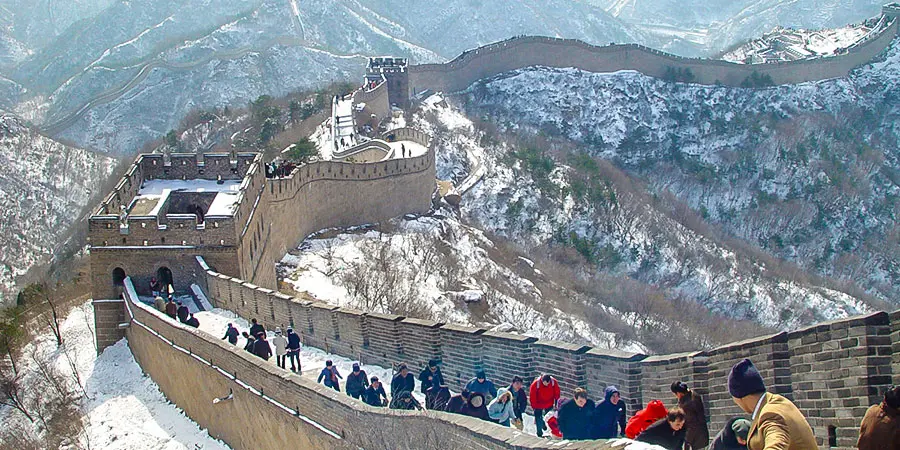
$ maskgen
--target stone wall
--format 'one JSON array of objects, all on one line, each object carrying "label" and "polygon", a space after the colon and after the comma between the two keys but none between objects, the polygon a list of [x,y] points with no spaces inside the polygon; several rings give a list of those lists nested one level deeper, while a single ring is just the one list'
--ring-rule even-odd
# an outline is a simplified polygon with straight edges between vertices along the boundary
[{"label": "stone wall", "polygon": [[739,86],[753,73],[770,76],[775,84],[790,84],[828,79],[846,76],[852,69],[869,62],[888,47],[896,35],[900,21],[895,20],[877,36],[850,48],[845,54],[807,60],[766,64],[739,64],[718,60],[680,57],[635,44],[615,45],[596,47],[577,40],[542,37],[519,37],[467,51],[448,63],[415,65],[409,68],[410,95],[425,90],[455,92],[465,89],[476,81],[529,66],[572,67],[591,72],[613,72],[621,70],[634,70],[649,76],[663,78],[668,69],[688,69],[696,76],[695,83]]},{"label": "stone wall", "polygon": [[[220,439],[237,450],[266,448],[343,449],[364,448],[368,450],[469,448],[474,449],[585,449],[608,450],[611,446],[605,442],[553,443],[470,417],[440,412],[399,411],[372,407],[292,373],[282,370],[216,338],[171,320],[127,295],[119,307],[128,317],[127,339],[135,359],[168,398],[215,438]],[[231,392],[234,398],[214,404],[213,399],[223,397]]]},{"label": "stone wall", "polygon": [[[629,416],[655,398],[671,406],[676,402],[668,387],[673,381],[683,380],[705,399],[711,433],[715,434],[732,417],[742,415],[727,390],[727,375],[734,363],[749,357],[759,369],[769,391],[793,399],[808,418],[821,445],[827,448],[830,432],[837,443],[834,449],[852,449],[866,406],[876,403],[900,372],[900,313],[876,313],[728,344],[706,351],[669,355],[648,356],[490,331],[484,329],[352,310],[325,305],[308,298],[294,298],[250,286],[240,280],[216,273],[212,264],[212,270],[206,271],[211,302],[247,318],[256,317],[268,327],[293,325],[309,345],[320,346],[346,357],[388,367],[405,361],[416,374],[429,359],[440,359],[446,381],[457,391],[481,368],[499,385],[506,385],[516,374],[530,381],[544,372],[554,375],[560,382],[564,397],[570,397],[575,387],[585,387],[593,399],[602,399],[604,387],[615,384],[628,405]],[[253,302],[273,302],[274,320],[258,311]]]}]

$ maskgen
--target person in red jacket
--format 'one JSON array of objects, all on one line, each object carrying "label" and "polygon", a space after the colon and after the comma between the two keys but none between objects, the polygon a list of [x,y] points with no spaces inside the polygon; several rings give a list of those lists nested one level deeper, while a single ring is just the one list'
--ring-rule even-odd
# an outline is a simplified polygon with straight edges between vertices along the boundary
[{"label": "person in red jacket", "polygon": [[659,400],[653,400],[648,403],[646,408],[639,411],[628,422],[625,430],[626,436],[630,439],[634,439],[642,432],[659,420],[663,418],[667,417],[668,412],[663,403]]},{"label": "person in red jacket", "polygon": [[558,383],[550,374],[545,374],[540,377],[535,379],[531,385],[529,399],[534,412],[537,436],[543,438],[543,432],[546,428],[543,418],[545,412],[553,408],[560,397],[560,388]]}]

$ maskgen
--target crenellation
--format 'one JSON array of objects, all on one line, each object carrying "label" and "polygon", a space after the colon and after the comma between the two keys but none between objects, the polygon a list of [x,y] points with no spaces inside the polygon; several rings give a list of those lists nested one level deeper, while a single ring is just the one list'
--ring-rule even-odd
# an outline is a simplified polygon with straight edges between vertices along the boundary
[{"label": "crenellation", "polygon": [[389,314],[365,313],[366,341],[362,354],[366,363],[375,364],[390,367],[404,360],[403,346],[399,330],[399,323],[405,317]]},{"label": "crenellation", "polygon": [[[468,327],[455,324],[446,324],[440,327],[440,338],[442,345],[442,371],[446,382],[454,389],[461,389],[470,379],[474,377],[477,370],[484,368],[482,357],[482,342],[481,335],[487,330],[480,328]],[[492,372],[487,375],[493,377]]]},{"label": "crenellation", "polygon": [[418,369],[425,366],[431,359],[442,360],[441,346],[441,338],[440,327],[444,324],[427,320],[409,318],[405,318],[399,322],[399,328],[404,355],[404,361],[411,367]]},{"label": "crenellation", "polygon": [[551,373],[558,381],[562,390],[570,396],[575,388],[586,386],[585,353],[591,348],[585,345],[580,345],[557,341],[539,340],[532,344],[534,356],[534,369],[536,374]]}]

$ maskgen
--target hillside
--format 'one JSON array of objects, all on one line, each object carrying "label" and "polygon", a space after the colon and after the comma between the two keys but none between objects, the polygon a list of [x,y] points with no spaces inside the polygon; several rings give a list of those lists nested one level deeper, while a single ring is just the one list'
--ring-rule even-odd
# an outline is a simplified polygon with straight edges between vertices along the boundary
[{"label": "hillside", "polygon": [[[642,180],[653,200],[671,198],[692,208],[678,222],[707,236],[715,236],[718,228],[725,232],[704,253],[718,255],[720,270],[710,271],[711,263],[681,269],[686,278],[674,281],[679,290],[696,299],[711,285],[707,280],[724,270],[729,280],[717,295],[715,309],[747,314],[735,304],[764,302],[761,308],[752,308],[764,323],[781,326],[802,324],[863,310],[864,289],[869,295],[890,301],[897,298],[898,260],[896,211],[898,163],[896,123],[900,50],[895,42],[882,60],[858,70],[845,79],[765,89],[743,89],[668,83],[634,73],[594,74],[576,70],[532,68],[503,75],[474,85],[464,99],[471,115],[486,117],[502,129],[560,137],[574,142],[578,152],[611,162]],[[673,268],[664,256],[681,247],[690,250],[702,241],[688,233],[681,242],[691,245],[668,247],[672,239],[626,239],[620,233],[598,232],[594,223],[570,224],[568,229],[598,245],[612,245],[624,259],[623,271],[638,277],[665,283]],[[756,246],[766,253],[799,265],[803,271],[784,267],[776,270],[764,256],[751,257]],[[748,273],[772,280],[775,292],[758,284]],[[802,274],[804,270],[838,280],[824,281]],[[732,238],[742,241],[740,253],[726,245]],[[499,228],[496,215],[484,217],[481,222]],[[787,289],[782,280],[795,280],[802,290]],[[540,175],[558,185],[558,171]],[[665,227],[666,234],[680,235],[676,227]],[[571,201],[562,196],[560,210]],[[645,274],[641,267],[648,264],[654,269]],[[552,226],[541,229],[546,237]],[[669,262],[687,260],[678,256]]]},{"label": "hillside", "polygon": [[4,250],[0,255],[0,301],[9,300],[14,292],[16,280],[36,264],[45,263],[58,254],[58,250],[70,234],[70,229],[83,214],[88,203],[96,198],[114,168],[115,160],[92,152],[64,145],[27,128],[22,120],[3,114],[0,118],[0,163],[5,168],[0,177],[0,246]]}]

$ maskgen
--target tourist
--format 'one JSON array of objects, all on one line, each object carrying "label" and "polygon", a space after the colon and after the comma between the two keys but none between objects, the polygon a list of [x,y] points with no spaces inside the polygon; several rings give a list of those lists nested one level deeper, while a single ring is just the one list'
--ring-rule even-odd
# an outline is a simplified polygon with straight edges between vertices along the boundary
[{"label": "tourist", "polygon": [[687,384],[682,381],[674,381],[670,388],[671,392],[676,396],[679,406],[685,414],[685,442],[693,449],[701,449],[705,447],[709,444],[709,432],[706,420],[705,409],[701,396],[688,388]]},{"label": "tourist", "polygon": [[605,400],[596,405],[594,421],[594,439],[611,439],[625,436],[626,420],[626,413],[625,402],[621,400],[620,394],[618,390],[615,386],[608,386],[605,390]]},{"label": "tourist", "polygon": [[268,361],[272,354],[271,348],[269,343],[266,339],[266,335],[264,332],[258,334],[255,342],[253,346],[253,353],[257,356],[267,361]]},{"label": "tourist", "polygon": [[535,419],[536,431],[538,437],[542,437],[546,426],[543,419],[545,414],[548,410],[552,409],[560,397],[560,390],[558,382],[549,374],[545,374],[534,380],[530,386],[529,392],[529,396]]},{"label": "tourist", "polygon": [[668,411],[666,419],[658,421],[637,436],[636,441],[642,442],[662,447],[668,450],[682,450],[685,444],[685,438],[686,430],[684,429],[685,421],[685,414],[678,406]]},{"label": "tourist", "polygon": [[183,323],[187,320],[190,313],[189,308],[180,301],[176,303],[178,304],[177,311],[177,316],[179,321]]},{"label": "tourist", "polygon": [[766,392],[764,382],[757,369],[749,359],[745,359],[733,366],[728,377],[728,388],[734,402],[747,414],[751,414],[751,432],[748,436],[748,450],[774,449],[795,450],[817,449],[817,443],[810,426],[799,410],[791,401],[780,395]]},{"label": "tourist", "polygon": [[262,325],[258,324],[257,319],[254,318],[250,320],[252,324],[249,331],[251,336],[257,337],[261,333],[265,334],[265,329]]},{"label": "tourist", "polygon": [[558,410],[557,419],[558,425],[563,438],[569,440],[586,440],[592,438],[592,420],[595,408],[594,402],[588,398],[586,390],[578,387],[574,392],[574,399],[562,402]]},{"label": "tourist", "polygon": [[370,386],[364,391],[363,400],[368,405],[376,407],[383,407],[388,404],[388,398],[383,386],[377,376],[372,376]]},{"label": "tourist", "polygon": [[444,411],[459,414],[463,414],[465,409],[468,402],[468,398],[470,394],[468,390],[464,389],[459,393],[450,397],[450,398],[445,406]]},{"label": "tourist", "polygon": [[285,359],[286,361],[287,345],[287,340],[282,334],[280,327],[276,327],[272,344],[275,348],[276,362],[278,366],[282,369],[286,368]]},{"label": "tourist", "polygon": [[467,383],[466,388],[471,392],[475,392],[483,394],[488,402],[497,395],[497,389],[494,383],[489,379],[487,379],[485,371],[483,369],[476,372],[476,376]]},{"label": "tourist", "polygon": [[524,389],[523,380],[520,376],[514,376],[508,389],[512,394],[514,398],[514,418],[511,424],[521,431],[523,428],[523,415],[527,408],[527,395]]},{"label": "tourist", "polygon": [[390,409],[409,410],[421,410],[423,409],[421,405],[413,396],[411,391],[403,391],[396,395],[392,396],[389,407]]},{"label": "tourist", "polygon": [[860,434],[857,444],[858,450],[900,450],[900,386],[894,386],[884,394],[883,401],[879,404],[871,406],[867,411],[861,423]]},{"label": "tourist", "polygon": [[185,321],[185,324],[195,328],[199,328],[199,319],[195,318],[193,314],[190,314],[189,318]]},{"label": "tourist", "polygon": [[630,439],[634,439],[642,432],[659,420],[665,418],[668,412],[661,400],[651,400],[648,404],[646,408],[639,410],[632,418],[628,420],[625,432],[626,437]]},{"label": "tourist", "polygon": [[164,299],[160,296],[157,295],[154,300],[154,305],[155,309],[156,309],[162,313],[166,313],[166,303]]},{"label": "tourist", "polygon": [[323,383],[327,387],[329,387],[337,391],[340,391],[339,380],[343,378],[338,371],[336,366],[332,362],[331,360],[327,360],[324,367],[318,376],[317,383]]},{"label": "tourist", "polygon": [[430,388],[433,386],[437,386],[444,385],[444,380],[436,359],[430,359],[428,364],[420,373],[419,378],[421,392],[425,393]]},{"label": "tourist", "polygon": [[490,421],[490,419],[484,395],[478,392],[471,392],[468,398],[467,404],[463,407],[462,414],[472,417],[478,418],[486,421]]},{"label": "tourist", "polygon": [[413,392],[414,388],[415,378],[409,371],[407,366],[405,363],[401,363],[398,367],[398,373],[393,378],[390,385],[391,391],[391,396],[393,397],[404,391]]},{"label": "tourist", "polygon": [[435,410],[446,411],[446,408],[451,398],[451,394],[449,388],[444,385],[434,385],[426,391],[426,409]]},{"label": "tourist", "polygon": [[246,339],[246,344],[245,342],[244,350],[245,350],[251,353],[254,353],[254,349],[255,339],[251,336],[250,336],[248,332],[242,332],[242,336]]},{"label": "tourist", "polygon": [[301,372],[300,357],[299,359],[301,345],[299,335],[295,333],[291,327],[287,327],[287,354],[291,364],[291,370],[297,372]]},{"label": "tourist", "polygon": [[348,395],[356,399],[360,399],[366,389],[369,385],[369,380],[365,371],[361,369],[359,363],[354,363],[352,366],[352,372],[347,376],[345,390]]},{"label": "tourist", "polygon": [[227,329],[225,335],[222,339],[225,340],[226,338],[231,345],[236,345],[238,340],[239,332],[231,323],[227,323]]},{"label": "tourist", "polygon": [[728,421],[725,426],[716,436],[710,445],[709,450],[746,450],[747,446],[747,436],[752,422],[744,418],[738,417]]},{"label": "tourist", "polygon": [[165,306],[165,312],[167,316],[174,320],[177,316],[178,305],[174,302],[172,298],[170,297],[167,302]]},{"label": "tourist", "polygon": [[160,289],[159,284],[156,278],[155,277],[151,277],[149,285],[151,293],[152,296],[156,297],[160,296]]},{"label": "tourist", "polygon": [[507,388],[502,388],[498,390],[498,396],[490,402],[488,406],[489,419],[509,428],[511,420],[515,418],[514,411],[514,401],[512,393]]}]

